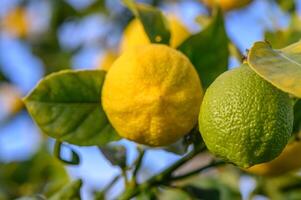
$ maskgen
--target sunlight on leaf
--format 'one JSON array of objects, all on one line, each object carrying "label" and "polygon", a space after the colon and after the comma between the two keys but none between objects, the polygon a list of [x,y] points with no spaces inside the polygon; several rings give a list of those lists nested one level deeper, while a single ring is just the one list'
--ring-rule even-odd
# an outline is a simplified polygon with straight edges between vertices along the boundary
[{"label": "sunlight on leaf", "polygon": [[123,0],[124,3],[141,22],[147,35],[152,43],[156,43],[169,44],[170,38],[171,36],[167,20],[161,11],[158,9],[149,5],[143,4],[135,4],[134,1],[130,0]]},{"label": "sunlight on leaf", "polygon": [[295,43],[285,48],[277,50],[273,49],[268,43],[262,42],[256,42],[250,50],[248,57],[248,62],[250,66],[256,73],[279,89],[283,91],[291,94],[301,99],[301,42]]}]

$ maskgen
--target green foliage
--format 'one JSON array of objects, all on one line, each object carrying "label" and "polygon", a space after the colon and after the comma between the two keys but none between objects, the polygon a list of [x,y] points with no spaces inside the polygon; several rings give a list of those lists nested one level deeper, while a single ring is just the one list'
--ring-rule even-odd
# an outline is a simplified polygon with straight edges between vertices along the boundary
[{"label": "green foliage", "polygon": [[218,10],[213,18],[211,23],[200,32],[196,34],[191,36],[182,43],[178,48],[182,52],[187,55],[190,60],[195,67],[202,81],[203,87],[207,88],[215,79],[220,74],[227,70],[229,53],[228,44],[228,38],[225,30],[222,12]]},{"label": "green foliage", "polygon": [[294,123],[293,132],[295,133],[299,133],[297,132],[301,131],[301,100],[299,100],[295,103],[294,110]]},{"label": "green foliage", "polygon": [[69,160],[64,159],[61,154],[61,149],[63,145],[61,142],[57,141],[56,141],[54,149],[54,155],[61,161],[66,164],[73,165],[78,165],[80,162],[80,158],[79,156],[74,150],[70,149],[71,153],[71,159]]},{"label": "green foliage", "polygon": [[[18,197],[23,196],[33,195],[38,193],[43,194],[47,197],[51,196],[69,181],[69,178],[63,166],[54,157],[49,154],[47,150],[43,147],[32,157],[26,161],[18,162],[14,162],[6,164],[2,163],[0,166],[0,193],[3,193],[4,199],[13,199]],[[2,199],[1,196],[0,194],[0,199]]]},{"label": "green foliage", "polygon": [[276,2],[283,11],[291,12],[295,12],[297,7],[296,2],[295,0],[275,0]]},{"label": "green foliage", "polygon": [[278,199],[293,200],[297,200],[300,198],[301,190],[301,180],[299,176],[292,174],[287,174],[286,176],[272,177],[258,177],[256,178],[257,182],[257,186],[254,190],[250,195],[250,199],[256,195],[258,194],[266,196],[270,198],[271,199]]},{"label": "green foliage", "polygon": [[82,185],[82,181],[81,180],[78,180],[71,182],[66,185],[59,191],[48,199],[51,200],[60,200],[64,199],[69,200],[81,200],[80,194],[80,190]]},{"label": "green foliage", "polygon": [[31,115],[42,131],[48,135],[62,141],[82,146],[97,145],[103,145],[119,138],[110,124],[101,106],[100,98],[101,94],[101,89],[104,79],[106,73],[102,71],[93,70],[89,71],[63,71],[52,74],[41,81],[36,87],[25,99],[25,103],[28,110]]},{"label": "green foliage", "polygon": [[256,42],[250,50],[248,56],[248,62],[250,66],[256,73],[279,89],[283,91],[291,94],[301,99],[301,66],[300,68],[301,60],[300,54],[301,52],[301,41],[279,50],[275,50],[268,44],[264,42]]},{"label": "green foliage", "polygon": [[224,171],[217,176],[211,175],[213,176],[207,177],[208,176],[193,177],[190,179],[179,182],[175,188],[167,188],[161,192],[159,199],[191,200],[191,199],[214,200],[238,200],[242,198],[239,191],[238,180],[239,177],[238,174],[230,169],[227,169],[227,171]]},{"label": "green foliage", "polygon": [[295,15],[292,15],[290,23],[287,29],[279,29],[272,31],[266,31],[265,34],[265,40],[269,42],[272,46],[273,48],[277,49],[282,48],[291,44],[299,41],[301,37],[301,30],[300,21],[301,23],[299,16],[294,14]]},{"label": "green foliage", "polygon": [[148,5],[142,4],[136,4],[131,0],[125,0],[123,1],[134,14],[141,22],[147,35],[152,43],[158,43],[169,44],[170,36],[171,36],[166,18],[165,17],[160,10]]},{"label": "green foliage", "polygon": [[220,200],[220,195],[218,190],[216,189],[205,189],[191,185],[187,185],[183,187],[182,186],[182,191],[183,190],[191,196],[197,199],[208,200]]}]

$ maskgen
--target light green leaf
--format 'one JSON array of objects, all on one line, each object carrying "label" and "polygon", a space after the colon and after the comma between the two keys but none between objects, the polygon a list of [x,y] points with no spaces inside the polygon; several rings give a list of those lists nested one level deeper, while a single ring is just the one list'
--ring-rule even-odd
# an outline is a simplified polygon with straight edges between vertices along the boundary
[{"label": "light green leaf", "polygon": [[75,71],[67,70],[52,74],[43,79],[29,95],[25,99],[25,104],[30,114],[42,131],[48,135],[62,141],[81,146],[98,145],[103,145],[109,142],[119,139],[115,131],[110,124],[101,106],[101,91],[105,76],[105,72],[100,70],[91,70]]},{"label": "light green leaf", "polygon": [[78,180],[71,182],[68,184],[55,194],[48,199],[51,200],[63,200],[61,199],[68,200],[79,200],[81,199],[80,194],[80,190],[82,185],[82,181],[81,180]]},{"label": "light green leaf", "polygon": [[270,45],[264,42],[256,42],[250,50],[248,56],[248,62],[250,66],[256,73],[279,89],[283,91],[291,94],[297,97],[301,98],[301,41],[300,41],[285,48],[277,50],[273,49]]},{"label": "light green leaf", "polygon": [[190,60],[195,67],[202,81],[204,87],[206,88],[222,73],[227,70],[228,66],[229,49],[228,48],[228,38],[225,30],[222,12],[219,9],[215,16],[209,25],[205,29],[200,32],[196,34],[191,36],[180,45],[178,49],[188,56]]},{"label": "light green leaf", "polygon": [[133,13],[141,22],[147,35],[152,43],[156,43],[169,44],[171,33],[170,35],[170,31],[167,20],[163,14],[160,10],[152,6],[144,4],[135,4],[134,1],[130,0],[123,0],[124,3]]}]

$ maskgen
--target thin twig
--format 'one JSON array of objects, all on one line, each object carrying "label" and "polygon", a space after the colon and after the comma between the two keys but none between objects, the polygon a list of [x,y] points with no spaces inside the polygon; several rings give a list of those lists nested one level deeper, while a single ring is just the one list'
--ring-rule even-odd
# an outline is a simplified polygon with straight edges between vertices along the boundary
[{"label": "thin twig", "polygon": [[137,175],[141,167],[144,155],[145,155],[145,151],[146,150],[143,149],[139,150],[139,154],[137,159],[135,163],[135,167],[133,173],[133,178],[136,183],[136,181]]},{"label": "thin twig", "polygon": [[169,167],[164,170],[160,173],[156,175],[155,175],[143,183],[134,187],[130,187],[126,189],[123,193],[118,199],[121,200],[128,200],[145,190],[159,185],[166,184],[169,180],[173,172],[195,156],[206,148],[202,145],[203,146],[196,146],[193,150],[183,157]]},{"label": "thin twig", "polygon": [[207,165],[200,168],[194,170],[185,174],[180,175],[173,177],[171,177],[170,181],[174,181],[182,179],[187,178],[194,175],[199,173],[205,170],[210,169],[210,168],[219,166],[224,165],[227,163],[223,161],[215,161],[217,162],[213,162]]}]

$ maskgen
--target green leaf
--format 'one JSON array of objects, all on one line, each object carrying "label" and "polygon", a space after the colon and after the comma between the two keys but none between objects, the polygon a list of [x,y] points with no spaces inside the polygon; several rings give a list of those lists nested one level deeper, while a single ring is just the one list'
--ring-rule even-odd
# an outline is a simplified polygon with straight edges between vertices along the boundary
[{"label": "green leaf", "polygon": [[54,155],[62,162],[66,164],[73,165],[78,165],[80,162],[80,158],[77,152],[72,149],[69,146],[69,150],[71,151],[71,159],[69,160],[64,159],[61,154],[62,150],[61,152],[62,145],[63,146],[62,142],[58,141],[55,142],[54,151]]},{"label": "green leaf", "polygon": [[15,199],[16,200],[46,200],[46,197],[39,195],[35,196],[28,196]]},{"label": "green leaf", "polygon": [[[208,194],[207,198],[212,199],[216,198],[217,194],[212,194],[218,191],[218,198],[218,199],[222,200],[226,200],[230,199],[233,200],[237,200],[242,199],[239,191],[238,182],[238,178],[240,178],[235,176],[237,175],[230,174],[233,176],[225,177],[223,176],[228,176],[227,173],[229,173],[224,171],[224,172],[219,174],[218,176],[214,176],[206,177],[205,176],[197,177],[196,176],[194,180],[191,180],[191,183],[187,185],[195,187],[193,189],[199,188],[201,190],[197,191],[191,189],[191,192],[194,192],[196,196],[199,193],[203,190],[207,190]],[[235,184],[234,186],[232,182],[231,184],[231,179],[235,179]],[[206,192],[201,192],[205,194],[206,194]]]},{"label": "green leaf", "polygon": [[294,106],[294,123],[293,132],[295,133],[299,133],[297,132],[301,131],[301,100],[298,100]]},{"label": "green leaf", "polygon": [[135,4],[134,1],[130,0],[123,0],[124,3],[133,13],[141,22],[147,35],[152,43],[156,43],[169,44],[170,38],[171,36],[167,20],[161,11],[154,7],[149,5],[143,4]]},{"label": "green leaf", "polygon": [[283,11],[290,12],[295,12],[296,10],[296,4],[295,0],[275,0],[276,2],[280,7]]},{"label": "green leaf", "polygon": [[7,81],[7,79],[2,72],[1,70],[0,72],[0,81],[2,82],[3,81]]},{"label": "green leaf", "polygon": [[209,200],[219,200],[220,198],[220,193],[218,189],[205,189],[191,185],[187,185],[183,187],[182,186],[182,191],[183,190],[189,194],[191,195],[189,196],[196,198],[196,199]]},{"label": "green leaf", "polygon": [[269,42],[273,47],[277,49],[282,48],[291,44],[299,41],[301,37],[301,25],[300,27],[301,21],[298,15],[292,15],[291,18],[290,25],[285,29],[280,29],[273,31],[269,31],[265,32],[265,40]]},{"label": "green leaf", "polygon": [[116,165],[122,167],[120,168],[125,168],[126,166],[126,149],[124,146],[110,145],[106,145],[108,146],[99,147],[100,150],[105,157],[112,165]]},{"label": "green leaf", "polygon": [[222,12],[219,9],[211,23],[200,32],[196,34],[191,36],[180,45],[178,49],[188,56],[190,60],[195,67],[202,81],[204,87],[206,88],[222,73],[227,70],[229,53],[228,44],[228,38],[225,30]]},{"label": "green leaf", "polygon": [[159,200],[167,200],[165,199],[172,200],[191,200],[191,198],[187,193],[182,190],[175,188],[167,188],[169,189],[165,189],[162,191],[161,192],[159,196]]},{"label": "green leaf", "polygon": [[[3,193],[6,198],[4,199],[14,199],[21,196],[30,196],[36,194],[42,194],[48,197],[60,189],[69,182],[69,177],[67,173],[62,164],[49,153],[45,147],[47,145],[42,145],[42,148],[32,157],[27,160],[21,162],[1,163],[0,166],[0,193]],[[1,194],[0,197],[1,200]]]},{"label": "green leaf", "polygon": [[301,41],[300,41],[285,48],[277,50],[273,49],[270,45],[264,42],[256,42],[250,50],[248,56],[248,62],[250,66],[256,73],[279,89],[283,91],[291,94],[297,97],[301,98]]},{"label": "green leaf", "polygon": [[81,146],[98,145],[103,145],[109,142],[119,139],[115,131],[110,124],[101,106],[101,90],[106,72],[99,70],[91,70],[75,71],[67,70],[51,74],[39,82],[35,89],[25,98],[25,104],[32,117],[43,132],[52,137],[62,141]]},{"label": "green leaf", "polygon": [[70,200],[79,200],[81,199],[80,194],[80,190],[82,185],[82,181],[81,180],[78,180],[71,182],[68,184],[55,194],[48,199],[51,200],[63,200],[61,199]]}]

